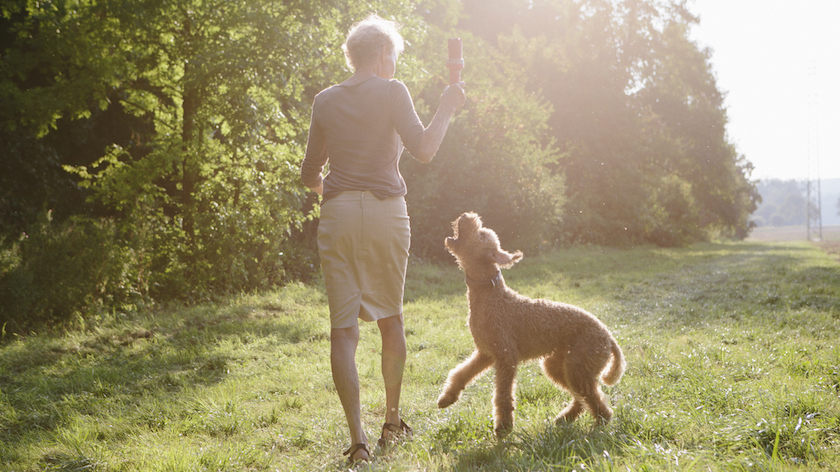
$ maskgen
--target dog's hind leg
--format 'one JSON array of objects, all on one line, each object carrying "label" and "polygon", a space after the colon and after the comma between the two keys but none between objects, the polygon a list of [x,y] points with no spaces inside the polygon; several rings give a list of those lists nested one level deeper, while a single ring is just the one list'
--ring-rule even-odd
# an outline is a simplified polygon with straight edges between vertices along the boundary
[{"label": "dog's hind leg", "polygon": [[588,407],[595,418],[597,425],[605,425],[610,421],[613,415],[613,411],[604,401],[604,395],[596,379],[591,394],[585,398]]},{"label": "dog's hind leg", "polygon": [[543,371],[547,377],[560,387],[566,390],[570,390],[566,382],[564,363],[567,352],[556,351],[549,356],[541,359],[541,366]]},{"label": "dog's hind leg", "polygon": [[560,413],[555,420],[557,422],[565,422],[570,423],[575,421],[585,408],[585,404],[583,400],[578,397],[573,395],[573,399]]},{"label": "dog's hind leg", "polygon": [[476,350],[468,359],[450,371],[449,375],[443,390],[437,401],[439,408],[445,408],[454,403],[458,400],[462,391],[470,382],[489,368],[493,362],[493,358]]},{"label": "dog's hind leg", "polygon": [[495,366],[495,379],[496,387],[494,397],[494,405],[495,431],[497,435],[502,436],[508,433],[513,428],[514,420],[515,398],[515,389],[517,368],[518,360],[506,358],[497,360]]},{"label": "dog's hind leg", "polygon": [[599,384],[598,373],[592,370],[587,370],[586,363],[581,361],[577,366],[572,362],[567,362],[566,369],[567,374],[566,379],[570,389],[575,397],[577,403],[581,400],[584,402],[594,417],[598,425],[602,425],[609,422],[613,414],[611,409],[604,401],[604,396]]},{"label": "dog's hind leg", "polygon": [[[565,364],[567,351],[556,351],[551,355],[545,358],[540,362],[544,373],[557,385],[563,389],[572,392],[569,386],[566,382],[566,373]],[[573,394],[573,399],[556,418],[557,421],[573,422],[581,413],[585,409],[585,404],[582,398]]]}]

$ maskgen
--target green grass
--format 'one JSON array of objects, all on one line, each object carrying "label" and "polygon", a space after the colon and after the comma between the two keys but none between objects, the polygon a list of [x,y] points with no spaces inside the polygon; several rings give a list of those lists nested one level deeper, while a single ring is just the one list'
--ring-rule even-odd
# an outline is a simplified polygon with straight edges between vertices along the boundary
[{"label": "green grass", "polygon": [[[415,428],[416,438],[376,457],[371,470],[606,470],[839,470],[840,461],[840,264],[807,243],[702,244],[684,249],[632,249],[575,248],[527,259],[505,273],[508,284],[523,294],[575,303],[596,314],[611,328],[627,356],[628,369],[620,384],[606,389],[616,413],[611,425],[597,429],[588,415],[573,425],[554,425],[552,420],[569,398],[552,386],[532,363],[519,371],[515,432],[500,441],[492,433],[492,372],[467,388],[458,404],[439,411],[434,404],[447,372],[471,352],[472,342],[465,326],[466,303],[462,276],[453,263],[441,267],[414,263],[409,269],[405,311],[409,353],[403,398],[403,416]],[[271,293],[239,297],[225,304],[194,307],[171,306],[140,314],[103,316],[90,330],[7,339],[0,346],[0,470],[130,471],[347,470],[342,451],[349,445],[345,422],[330,376],[328,308],[322,286],[293,285]],[[374,324],[364,324],[357,358],[362,386],[363,415],[370,439],[376,441],[384,414],[384,397],[379,368],[379,337]]]}]

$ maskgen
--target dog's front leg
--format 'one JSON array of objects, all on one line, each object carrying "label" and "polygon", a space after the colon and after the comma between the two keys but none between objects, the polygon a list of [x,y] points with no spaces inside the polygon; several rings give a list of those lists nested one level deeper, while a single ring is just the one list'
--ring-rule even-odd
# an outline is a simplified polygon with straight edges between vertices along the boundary
[{"label": "dog's front leg", "polygon": [[493,361],[492,357],[486,355],[477,350],[468,359],[450,371],[449,375],[443,390],[437,401],[439,408],[445,408],[454,403],[458,400],[462,391],[468,384],[492,365]]},{"label": "dog's front leg", "polygon": [[512,430],[514,422],[515,396],[515,382],[517,370],[517,361],[513,359],[498,359],[495,365],[496,373],[496,388],[494,396],[494,403],[495,431],[497,435],[503,436]]}]

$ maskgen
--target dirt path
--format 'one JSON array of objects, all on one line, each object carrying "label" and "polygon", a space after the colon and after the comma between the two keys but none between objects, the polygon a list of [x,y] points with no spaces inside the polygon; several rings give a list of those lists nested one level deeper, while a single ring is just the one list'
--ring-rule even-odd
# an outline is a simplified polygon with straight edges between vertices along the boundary
[{"label": "dirt path", "polygon": [[[763,227],[755,228],[746,240],[749,241],[767,241],[771,242],[786,241],[802,241],[806,240],[807,234],[807,230],[804,226],[794,227]],[[829,254],[840,263],[840,227],[836,226],[830,226],[824,227],[822,232],[823,240],[812,243]]]},{"label": "dirt path", "polygon": [[[769,241],[773,242],[784,241],[804,241],[807,237],[807,228],[804,226],[790,226],[786,227],[762,227],[754,228],[746,240],[749,241]],[[825,242],[840,242],[840,226],[825,226],[822,231],[822,240]]]}]

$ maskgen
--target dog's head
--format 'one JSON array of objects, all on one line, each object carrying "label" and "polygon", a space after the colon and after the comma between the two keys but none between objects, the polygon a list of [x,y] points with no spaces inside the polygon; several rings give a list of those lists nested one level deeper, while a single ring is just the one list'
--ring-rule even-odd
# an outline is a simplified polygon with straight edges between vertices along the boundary
[{"label": "dog's head", "polygon": [[462,269],[470,268],[474,270],[479,270],[490,265],[502,268],[508,268],[523,258],[521,251],[517,251],[512,254],[501,249],[498,237],[493,230],[483,227],[481,219],[476,213],[469,212],[463,214],[452,223],[454,236],[446,238],[445,246],[456,259]]}]

